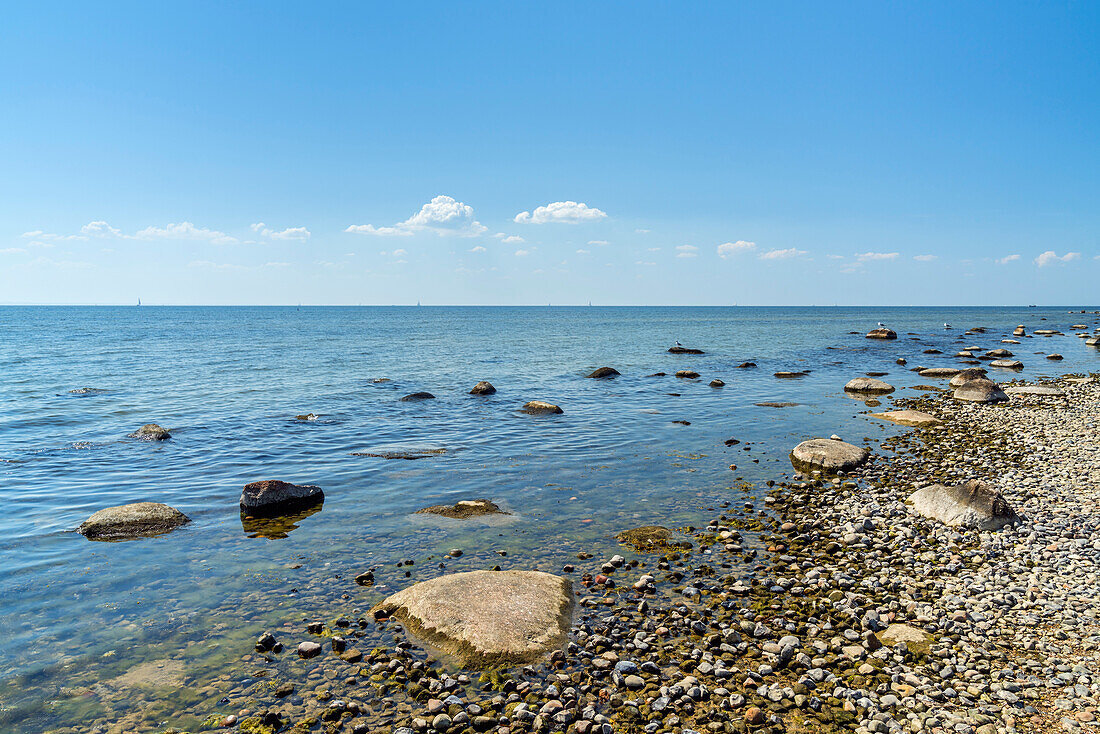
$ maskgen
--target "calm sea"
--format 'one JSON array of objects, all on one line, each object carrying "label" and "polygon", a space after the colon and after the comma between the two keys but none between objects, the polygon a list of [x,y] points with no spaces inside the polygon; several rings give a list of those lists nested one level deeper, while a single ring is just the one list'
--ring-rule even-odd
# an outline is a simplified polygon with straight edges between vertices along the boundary
[{"label": "calm sea", "polygon": [[[791,472],[786,452],[802,438],[833,434],[874,443],[902,429],[865,417],[872,409],[842,393],[844,382],[867,371],[883,371],[902,397],[929,381],[894,363],[902,355],[914,366],[958,365],[952,355],[965,346],[996,349],[1016,325],[1059,329],[1068,335],[1007,345],[1027,367],[1000,379],[1100,370],[1100,352],[1074,337],[1069,326],[1098,320],[1060,308],[406,308],[0,307],[0,494],[0,730],[31,732],[121,718],[143,708],[152,712],[135,729],[193,722],[209,713],[202,698],[127,690],[124,674],[147,660],[179,659],[191,689],[238,675],[234,665],[263,627],[368,605],[403,583],[385,577],[375,588],[358,590],[347,579],[370,566],[415,560],[411,581],[432,571],[426,557],[463,548],[452,570],[493,565],[556,571],[579,551],[613,552],[615,532],[641,524],[683,525],[698,522],[712,503],[763,494],[753,488]],[[72,530],[100,507],[147,500],[168,503],[192,517],[192,524],[159,538],[121,543],[92,543]],[[237,507],[242,484],[267,478],[320,485],[327,495],[322,510],[281,526],[248,526]],[[412,513],[425,505],[489,497],[514,513],[513,521],[497,525],[432,523]],[[413,462],[351,455],[353,451],[439,446],[447,453]],[[172,440],[152,445],[126,436],[151,421],[171,429]],[[516,409],[535,398],[562,406],[561,416],[526,416]],[[897,342],[875,342],[863,336],[881,320],[899,333]],[[623,373],[611,381],[583,379],[590,370],[607,365]],[[706,350],[702,356],[670,355],[665,350],[676,341]],[[488,398],[466,394],[478,380],[490,380],[499,391]],[[778,370],[811,370],[802,380],[776,380]],[[407,404],[400,396],[429,390],[437,399]],[[675,379],[676,369],[698,370],[700,380]],[[966,327],[986,326],[985,335],[962,336]],[[798,403],[784,408],[757,406],[767,402]]]}]

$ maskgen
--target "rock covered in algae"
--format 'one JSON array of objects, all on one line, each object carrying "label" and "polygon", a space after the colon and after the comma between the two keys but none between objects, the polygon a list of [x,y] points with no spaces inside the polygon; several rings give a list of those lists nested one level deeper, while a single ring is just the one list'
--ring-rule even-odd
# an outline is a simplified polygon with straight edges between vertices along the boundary
[{"label": "rock covered in algae", "polygon": [[497,505],[488,499],[479,499],[477,500],[466,500],[460,501],[453,505],[438,505],[428,507],[418,510],[416,514],[433,514],[449,518],[464,519],[488,515],[509,515]]},{"label": "rock covered in algae", "polygon": [[165,504],[150,502],[141,502],[106,508],[98,511],[92,515],[79,526],[78,532],[92,540],[123,540],[160,535],[189,522],[189,518],[181,512]]},{"label": "rock covered in algae", "polygon": [[634,547],[638,552],[651,552],[664,549],[673,549],[678,548],[689,549],[693,546],[690,542],[674,540],[672,531],[662,526],[650,525],[631,529],[619,533],[616,538],[620,543]]}]

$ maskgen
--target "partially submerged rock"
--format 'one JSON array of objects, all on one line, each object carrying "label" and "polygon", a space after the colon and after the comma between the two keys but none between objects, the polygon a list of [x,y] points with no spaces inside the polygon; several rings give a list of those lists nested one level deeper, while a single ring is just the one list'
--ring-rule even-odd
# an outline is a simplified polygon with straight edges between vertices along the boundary
[{"label": "partially submerged rock", "polygon": [[876,328],[867,333],[866,338],[871,339],[876,339],[893,340],[897,339],[897,334],[895,331],[885,328]]},{"label": "partially submerged rock", "polygon": [[800,378],[805,376],[809,373],[802,371],[780,371],[774,373],[774,377],[782,379],[789,379]]},{"label": "partially submerged rock", "polygon": [[1023,386],[1015,386],[1004,388],[1004,392],[1009,395],[1049,396],[1061,397],[1065,395],[1064,391],[1057,387],[1048,385],[1025,385]]},{"label": "partially submerged rock", "polygon": [[91,540],[115,541],[160,535],[189,522],[189,518],[181,512],[165,504],[150,502],[140,502],[125,505],[106,508],[94,513],[78,527],[78,532]]},{"label": "partially submerged rock", "polygon": [[674,354],[688,354],[699,355],[704,354],[703,350],[678,346],[674,346],[668,349],[668,352]]},{"label": "partially submerged rock", "polygon": [[851,380],[844,386],[844,390],[850,392],[877,394],[885,394],[894,392],[895,388],[887,383],[883,381],[869,377],[859,377]]},{"label": "partially submerged rock", "polygon": [[1023,363],[1018,360],[994,360],[989,363],[991,367],[1018,370],[1023,369]]},{"label": "partially submerged rock", "polygon": [[674,540],[673,532],[663,526],[649,525],[624,531],[615,536],[619,543],[632,546],[639,552],[645,553],[668,549],[691,549],[692,543],[685,541],[681,542]]},{"label": "partially submerged rock", "polygon": [[748,362],[743,362],[737,365],[738,370],[739,369],[753,368],[757,367],[756,362],[746,361]]},{"label": "partially submerged rock", "polygon": [[977,403],[991,403],[1006,402],[1009,398],[997,383],[986,378],[976,378],[968,381],[955,389],[953,397],[958,400]]},{"label": "partially submerged rock", "polygon": [[405,448],[395,447],[393,448],[379,448],[368,451],[352,452],[351,455],[386,459],[391,460],[414,460],[446,454],[447,449],[440,447]]},{"label": "partially submerged rock", "polygon": [[963,527],[982,530],[993,530],[1018,521],[1019,517],[1005,499],[988,484],[972,479],[965,484],[952,486],[935,484],[917,490],[908,498],[915,512],[925,517],[952,527]]},{"label": "partially submerged rock", "polygon": [[941,378],[948,377],[952,377],[956,375],[961,371],[956,368],[942,367],[935,368],[927,368],[918,370],[918,374],[923,377]]},{"label": "partially submerged rock", "polygon": [[474,571],[447,575],[416,584],[388,597],[374,608],[374,613],[392,616],[404,624],[410,632],[460,660],[464,667],[485,668],[498,665],[532,663],[548,653],[564,646],[570,626],[574,600],[571,583],[568,579],[537,571]]},{"label": "partially submerged rock", "polygon": [[497,392],[495,387],[489,381],[478,381],[469,392],[469,394],[476,395],[490,395]]},{"label": "partially submerged rock", "polygon": [[320,417],[316,414],[312,413],[302,414],[295,416],[295,419],[301,421],[315,421]]},{"label": "partially submerged rock", "polygon": [[262,480],[245,485],[240,500],[240,508],[243,513],[255,516],[284,514],[320,503],[324,498],[324,493],[320,487],[313,485],[297,485],[277,480]]},{"label": "partially submerged rock", "polygon": [[597,379],[601,379],[619,376],[619,372],[613,368],[609,367],[601,367],[586,376],[588,378]]},{"label": "partially submerged rock", "polygon": [[719,388],[724,387],[725,384],[723,380],[717,378],[712,380],[709,384],[710,387],[715,388]]},{"label": "partially submerged rock", "polygon": [[414,402],[436,398],[431,392],[416,392],[403,396],[400,400],[404,402]]},{"label": "partially submerged rock", "polygon": [[897,410],[871,414],[874,417],[904,425],[914,427],[927,427],[942,424],[941,420],[929,414],[915,410],[907,409],[905,410]]},{"label": "partially submerged rock", "polygon": [[534,400],[526,403],[520,411],[529,414],[562,414],[564,411],[558,406],[549,402]]},{"label": "partially submerged rock", "polygon": [[418,510],[416,514],[431,514],[454,519],[465,519],[488,515],[510,515],[493,502],[487,499],[479,499],[477,500],[466,500],[460,501],[453,505],[438,505],[428,507]]},{"label": "partially submerged rock", "polygon": [[144,425],[133,433],[129,434],[129,437],[142,440],[155,441],[160,441],[170,439],[171,435],[168,430],[154,423]]},{"label": "partially submerged rock", "polygon": [[818,439],[804,441],[796,446],[789,455],[794,468],[803,473],[818,471],[828,474],[834,474],[856,468],[866,462],[870,455],[869,450],[837,439]]},{"label": "partially submerged rock", "polygon": [[675,377],[685,379],[695,379],[699,377],[699,373],[691,370],[680,370],[675,373]]}]

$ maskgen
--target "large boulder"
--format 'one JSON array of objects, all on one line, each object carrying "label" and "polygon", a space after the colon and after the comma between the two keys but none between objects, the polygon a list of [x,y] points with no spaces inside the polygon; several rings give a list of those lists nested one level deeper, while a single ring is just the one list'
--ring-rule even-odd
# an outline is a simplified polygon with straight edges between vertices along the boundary
[{"label": "large boulder", "polygon": [[390,615],[401,621],[411,633],[458,659],[465,668],[485,668],[505,664],[524,664],[534,662],[547,653],[565,646],[570,625],[574,601],[571,581],[540,571],[508,571],[476,571],[446,575],[411,586],[388,597],[374,608],[375,615]]},{"label": "large boulder", "polygon": [[431,514],[454,519],[466,519],[488,515],[509,515],[497,505],[488,499],[480,499],[478,500],[466,500],[460,501],[453,505],[438,505],[428,507],[418,510],[416,514]]},{"label": "large boulder", "polygon": [[496,389],[489,381],[478,381],[469,392],[469,394],[476,395],[490,395],[496,393]]},{"label": "large boulder", "polygon": [[78,532],[92,540],[115,541],[160,535],[189,522],[189,518],[181,512],[165,504],[150,502],[140,502],[125,505],[106,508],[94,513],[78,527]]},{"label": "large boulder", "polygon": [[844,386],[844,390],[848,392],[879,394],[885,394],[893,392],[895,389],[892,385],[880,380],[868,377],[859,377],[851,380]]},{"label": "large boulder", "polygon": [[1013,330],[1013,335],[1018,337],[1026,335],[1026,331],[1024,325],[1019,325]]},{"label": "large boulder", "polygon": [[534,400],[528,402],[522,407],[521,411],[525,413],[534,415],[539,414],[561,414],[564,412],[559,406],[545,401]]},{"label": "large boulder", "polygon": [[601,367],[586,376],[588,378],[597,379],[601,379],[619,376],[619,372],[613,368],[609,367]]},{"label": "large boulder", "polygon": [[1003,348],[998,348],[986,352],[984,356],[989,359],[998,359],[1009,358],[1014,356],[1012,352]]},{"label": "large boulder", "polygon": [[929,414],[915,410],[907,409],[905,410],[897,410],[871,414],[874,417],[893,422],[903,425],[922,428],[941,424],[939,419]]},{"label": "large boulder", "polygon": [[155,423],[150,423],[143,426],[129,435],[129,437],[149,441],[160,441],[169,439],[171,436],[168,430]]},{"label": "large boulder", "polygon": [[909,498],[915,512],[922,516],[945,524],[952,527],[962,527],[983,530],[993,530],[1018,521],[1019,517],[1005,499],[988,484],[972,479],[964,485],[951,486],[938,484],[923,487],[912,494]]},{"label": "large boulder", "polygon": [[991,367],[998,368],[1018,370],[1023,369],[1023,362],[1016,360],[1002,359],[1004,360],[994,360],[989,363]]},{"label": "large boulder", "polygon": [[695,379],[699,377],[699,373],[691,370],[680,370],[675,373],[675,377],[683,379]]},{"label": "large boulder", "polygon": [[987,370],[983,368],[969,368],[957,373],[949,382],[950,387],[958,387],[971,380],[986,378]]},{"label": "large boulder", "polygon": [[955,389],[953,396],[956,400],[977,403],[991,403],[1006,402],[1009,398],[997,383],[986,378],[978,378],[967,381]]},{"label": "large boulder", "polygon": [[240,512],[254,516],[265,516],[285,514],[323,502],[324,494],[320,487],[313,485],[297,485],[277,480],[262,480],[245,485],[240,500]]},{"label": "large boulder", "polygon": [[796,446],[790,454],[790,459],[795,469],[805,473],[816,471],[832,474],[856,468],[866,462],[870,455],[870,450],[835,439],[818,439],[804,441]]},{"label": "large boulder", "polygon": [[870,331],[865,337],[869,339],[876,339],[893,340],[897,339],[897,333],[892,330],[885,328],[877,328]]}]

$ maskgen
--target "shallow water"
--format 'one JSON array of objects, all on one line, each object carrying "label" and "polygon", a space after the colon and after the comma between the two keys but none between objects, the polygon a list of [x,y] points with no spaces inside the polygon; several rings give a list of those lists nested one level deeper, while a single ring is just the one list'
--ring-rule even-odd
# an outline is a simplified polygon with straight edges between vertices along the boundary
[{"label": "shallow water", "polygon": [[[556,570],[579,551],[610,552],[615,532],[638,524],[697,524],[709,504],[763,494],[753,488],[791,472],[786,452],[800,439],[832,434],[873,443],[902,429],[864,416],[871,409],[841,391],[847,379],[875,370],[900,389],[874,410],[890,409],[891,398],[920,394],[907,386],[941,383],[895,365],[960,366],[952,355],[965,346],[1008,347],[1026,366],[1020,373],[990,369],[999,380],[1100,370],[1100,352],[1072,334],[1071,324],[1098,325],[1097,317],[1051,308],[37,308],[0,307],[0,588],[0,729],[31,732],[131,717],[133,730],[196,725],[212,709],[191,691],[227,675],[260,629],[353,606],[364,607],[408,581],[393,564],[411,558],[410,580],[427,574],[447,549],[465,550],[449,570],[503,566]],[[193,523],[159,538],[121,543],[91,543],[72,530],[95,509],[135,501],[164,501],[191,516]],[[321,485],[327,494],[322,510],[273,525],[243,524],[237,504],[243,483],[266,478]],[[445,522],[411,514],[423,506],[484,497],[499,502],[518,517],[500,524]],[[444,447],[446,454],[411,461],[352,456],[354,452],[396,448]],[[183,661],[178,676],[135,685],[135,666],[165,658]],[[1001,345],[1017,324],[1062,330],[1066,335]],[[126,437],[148,421],[168,427],[173,439],[159,444]],[[527,416],[516,409],[533,398],[562,405],[563,416]],[[373,589],[348,586],[348,577],[379,564],[390,564]],[[862,336],[880,320],[900,333],[896,342],[869,341]],[[613,380],[587,380],[583,375],[605,364],[623,373]],[[666,354],[675,340],[707,351],[701,356]],[[482,378],[498,387],[493,397],[466,394]],[[407,404],[400,396],[427,389],[437,399]],[[773,372],[806,369],[807,377],[779,381]],[[688,367],[702,374],[699,380],[675,379],[671,373]],[[961,335],[972,326],[988,327],[986,334]],[[784,408],[757,406],[767,402],[798,403]],[[1044,359],[1050,351],[1065,355],[1061,363]]]}]

